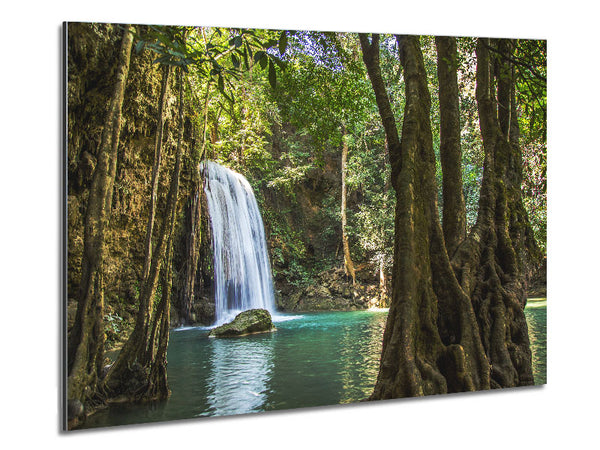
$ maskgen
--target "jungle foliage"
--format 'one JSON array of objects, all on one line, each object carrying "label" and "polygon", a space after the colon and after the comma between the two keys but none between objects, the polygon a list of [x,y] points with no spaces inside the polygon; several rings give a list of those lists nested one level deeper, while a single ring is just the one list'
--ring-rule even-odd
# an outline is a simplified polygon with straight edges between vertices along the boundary
[{"label": "jungle foliage", "polygon": [[[81,403],[87,412],[112,401],[160,399],[169,395],[166,367],[169,326],[190,317],[190,304],[207,285],[206,244],[206,211],[201,197],[203,177],[198,164],[207,157],[246,175],[255,191],[265,224],[276,289],[284,296],[309,284],[328,269],[344,267],[353,281],[376,284],[391,307],[384,342],[384,355],[373,399],[528,384],[527,345],[522,336],[522,310],[528,282],[546,249],[546,48],[545,41],[418,37],[199,27],[137,26],[74,23],[68,28],[68,299],[70,315],[68,334],[68,393],[71,404]],[[406,329],[417,330],[403,350],[392,348]],[[123,345],[116,362],[105,360],[105,351]],[[451,232],[447,220],[452,213],[465,218]],[[456,168],[454,186],[447,195],[449,166]],[[497,337],[502,325],[513,331],[511,338]],[[448,123],[448,91],[456,120]],[[73,416],[69,426],[76,426],[80,416]]]}]

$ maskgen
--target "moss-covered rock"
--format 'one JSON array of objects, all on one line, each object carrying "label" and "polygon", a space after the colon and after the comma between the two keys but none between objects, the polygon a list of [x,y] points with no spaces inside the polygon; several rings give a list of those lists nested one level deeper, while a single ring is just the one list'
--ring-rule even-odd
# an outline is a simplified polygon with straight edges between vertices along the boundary
[{"label": "moss-covered rock", "polygon": [[270,313],[264,309],[253,309],[251,310],[243,311],[235,317],[233,321],[215,328],[209,333],[209,337],[226,337],[241,336],[258,333],[271,332],[276,330],[273,325]]},{"label": "moss-covered rock", "polygon": [[320,311],[350,311],[367,309],[373,307],[387,307],[387,298],[382,299],[379,290],[378,280],[373,277],[369,277],[362,273],[363,271],[357,270],[357,282],[353,285],[351,279],[344,274],[344,270],[340,268],[335,268],[320,273],[312,284],[300,288],[286,295],[280,295],[277,300],[278,309],[289,312]]}]

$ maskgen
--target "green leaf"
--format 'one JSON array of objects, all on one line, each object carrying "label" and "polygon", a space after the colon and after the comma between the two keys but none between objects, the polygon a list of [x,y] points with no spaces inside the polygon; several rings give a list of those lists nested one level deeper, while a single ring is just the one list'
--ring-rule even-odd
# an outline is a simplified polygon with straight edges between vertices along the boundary
[{"label": "green leaf", "polygon": [[281,70],[285,70],[287,65],[287,63],[276,57],[272,56],[271,59]]},{"label": "green leaf", "polygon": [[171,57],[167,55],[158,58],[153,61],[153,63],[167,64],[172,65]]},{"label": "green leaf", "polygon": [[222,69],[221,65],[217,62],[213,60],[212,63],[214,74],[219,73],[221,73]]},{"label": "green leaf", "polygon": [[145,41],[140,41],[136,44],[135,49],[136,53],[138,53],[139,54],[143,49],[145,45]]},{"label": "green leaf", "polygon": [[238,57],[234,54],[232,52],[231,57],[232,65],[237,69],[240,65],[240,61]]},{"label": "green leaf", "polygon": [[232,96],[229,95],[226,91],[224,85],[224,79],[220,76],[219,75],[218,83],[217,87],[219,91],[225,98],[230,104],[234,104],[235,102]]},{"label": "green leaf", "polygon": [[268,57],[265,51],[260,50],[255,53],[254,57],[254,61],[259,63],[261,68],[264,70],[266,68],[268,61]]},{"label": "green leaf", "polygon": [[276,78],[276,70],[274,65],[272,61],[270,59],[269,62],[269,75],[268,73],[269,81],[270,84],[273,89],[276,87],[277,76]]},{"label": "green leaf", "polygon": [[279,51],[281,55],[285,54],[285,53],[287,46],[288,43],[286,31],[285,30],[281,32],[281,35],[279,41]]},{"label": "green leaf", "polygon": [[264,58],[260,59],[259,63],[262,70],[265,70],[269,60],[266,56]]},{"label": "green leaf", "polygon": [[260,50],[256,52],[254,56],[254,60],[255,62],[259,62],[262,58],[266,57],[266,53],[264,51]]},{"label": "green leaf", "polygon": [[249,58],[253,58],[253,52],[251,46],[246,42],[245,46],[248,53]]},{"label": "green leaf", "polygon": [[228,95],[224,90],[222,93],[226,99],[227,99],[229,103],[233,105],[235,102],[233,97]]},{"label": "green leaf", "polygon": [[161,43],[167,47],[170,45],[171,41],[167,36],[161,33],[161,34],[158,35],[157,38]]}]

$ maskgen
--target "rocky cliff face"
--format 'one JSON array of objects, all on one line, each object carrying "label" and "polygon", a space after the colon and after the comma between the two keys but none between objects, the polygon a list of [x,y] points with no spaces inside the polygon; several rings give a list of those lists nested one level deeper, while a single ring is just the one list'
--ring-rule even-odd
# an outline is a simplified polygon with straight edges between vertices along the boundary
[{"label": "rocky cliff face", "polygon": [[[144,239],[146,231],[160,87],[162,75],[159,65],[153,64],[154,56],[149,52],[138,53],[133,50],[123,106],[123,116],[110,222],[106,238],[109,252],[105,261],[105,321],[108,345],[125,338],[132,325],[137,309],[144,255]],[[73,310],[78,293],[83,246],[83,220],[92,176],[96,162],[101,133],[115,76],[114,69],[122,30],[116,25],[106,24],[70,23],[68,46],[68,128],[67,132],[68,210],[68,251],[67,290],[69,310]],[[174,163],[174,152],[177,130],[173,128],[175,96],[175,77],[171,77],[165,114],[164,155],[161,166],[161,174],[171,173]],[[192,168],[187,160],[182,170],[180,194],[183,199],[189,197]],[[160,176],[158,210],[164,209],[169,176]],[[193,130],[187,124],[184,134],[185,145],[190,149],[194,146]],[[155,229],[159,228],[163,216],[159,213],[156,218]],[[182,222],[176,224],[176,233],[180,233]]]},{"label": "rocky cliff face", "polygon": [[348,311],[387,306],[388,297],[382,297],[375,279],[363,270],[359,274],[356,284],[352,284],[352,279],[346,276],[343,269],[333,268],[319,274],[312,283],[305,287],[297,289],[287,296],[281,296],[278,300],[278,307],[283,311],[320,311],[327,310]]}]

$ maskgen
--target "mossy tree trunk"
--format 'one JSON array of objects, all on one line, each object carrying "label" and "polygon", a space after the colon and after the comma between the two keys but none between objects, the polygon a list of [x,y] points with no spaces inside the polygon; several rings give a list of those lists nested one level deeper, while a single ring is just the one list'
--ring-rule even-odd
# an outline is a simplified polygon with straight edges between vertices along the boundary
[{"label": "mossy tree trunk", "polygon": [[[397,199],[391,305],[384,336],[380,370],[372,399],[422,395],[533,384],[527,327],[523,311],[528,270],[538,253],[521,200],[520,185],[521,170],[514,102],[514,80],[507,62],[499,59],[490,61],[487,40],[480,40],[478,46],[477,97],[485,155],[484,171],[477,222],[467,237],[460,243],[450,260],[437,211],[437,188],[435,180],[435,165],[429,116],[430,100],[418,37],[398,35],[397,39],[406,87],[406,101],[400,149],[390,152],[392,179]],[[365,62],[376,96],[387,135],[392,126],[385,104],[385,93],[376,58],[376,40],[361,36]],[[496,45],[511,46],[506,40]],[[504,46],[498,54],[508,54]],[[442,109],[448,107],[447,102],[441,102]]]},{"label": "mossy tree trunk", "polygon": [[[390,145],[390,160],[392,167],[392,183],[396,193],[395,237],[391,303],[384,336],[380,370],[372,399],[425,395],[439,393],[485,389],[489,387],[489,367],[479,335],[475,315],[469,299],[456,280],[446,250],[437,208],[437,187],[435,177],[435,161],[429,115],[430,99],[418,36],[397,36],[406,87],[406,103],[400,146],[392,147],[397,131],[394,118],[382,114],[382,120],[389,122],[386,132]],[[361,39],[365,63],[378,100],[380,112],[385,112],[389,103],[384,90],[376,55],[379,51],[376,37],[370,44],[364,35]]]},{"label": "mossy tree trunk", "polygon": [[168,398],[171,392],[169,387],[167,375],[167,351],[169,339],[170,311],[172,284],[172,252],[173,229],[172,227],[167,248],[167,258],[163,267],[162,286],[161,299],[157,307],[153,322],[149,342],[152,349],[150,352],[154,355],[150,362],[148,384],[143,393],[144,398],[156,400]]},{"label": "mossy tree trunk", "polygon": [[92,178],[84,224],[84,248],[82,260],[82,274],[79,286],[78,302],[75,322],[68,338],[68,378],[67,395],[69,399],[76,399],[86,404],[95,394],[103,363],[104,329],[103,317],[104,313],[104,262],[107,252],[105,238],[110,219],[120,133],[124,92],[129,71],[133,35],[129,26],[125,26],[118,59],[117,73],[112,96],[97,155],[97,161]]},{"label": "mossy tree trunk", "polygon": [[[168,342],[168,324],[170,303],[171,277],[170,257],[174,224],[176,219],[183,149],[183,83],[181,69],[179,69],[179,116],[176,159],[167,195],[165,212],[152,257],[148,276],[142,286],[140,294],[140,307],[133,332],[121,351],[117,359],[108,372],[102,384],[103,392],[108,399],[119,396],[124,396],[132,400],[164,398],[169,395],[166,379],[162,380],[163,374],[166,378],[166,346]],[[150,308],[143,307],[155,299],[161,268],[166,272],[163,288],[163,296],[152,318]],[[130,382],[135,378],[136,383]]]},{"label": "mossy tree trunk", "polygon": [[184,324],[189,324],[193,322],[191,311],[195,293],[196,282],[199,260],[199,247],[201,240],[201,191],[202,187],[197,169],[194,169],[194,186],[189,203],[188,214],[186,214],[185,233],[185,254],[183,284],[179,303],[181,310],[181,322]]},{"label": "mossy tree trunk", "polygon": [[[199,168],[199,164],[195,164],[193,171],[193,187],[189,204],[189,214],[186,223],[185,237],[186,247],[186,256],[184,264],[184,275],[183,286],[179,303],[181,308],[182,322],[189,323],[193,322],[191,315],[192,303],[194,299],[196,280],[200,259],[202,236],[202,226],[201,222],[202,214],[202,192],[203,186],[202,177]],[[204,158],[207,140],[208,118],[208,112],[211,84],[210,79],[207,83],[203,104],[203,119],[201,143],[200,150],[197,159],[198,162]]]},{"label": "mossy tree trunk", "polygon": [[457,56],[456,37],[435,37],[437,51],[440,115],[440,156],[443,180],[442,190],[443,206],[442,223],[445,242],[448,253],[451,257],[459,245],[466,237],[466,210],[463,192],[462,167],[462,155],[460,141],[460,114],[457,75]]},{"label": "mossy tree trunk", "polygon": [[142,394],[137,394],[148,399],[163,399],[168,397],[170,393],[167,377],[167,352],[169,337],[171,294],[173,285],[173,271],[172,266],[174,233],[177,211],[177,203],[183,151],[183,112],[184,111],[182,73],[180,69],[179,74],[179,83],[180,87],[179,96],[179,128],[177,142],[177,152],[174,172],[167,198],[167,211],[168,215],[166,231],[167,246],[165,260],[162,270],[163,274],[162,279],[161,299],[154,315],[150,335],[148,341],[146,357],[149,368],[148,384]]},{"label": "mossy tree trunk", "polygon": [[458,249],[452,261],[464,291],[469,293],[476,312],[483,343],[491,365],[491,387],[521,386],[533,384],[530,346],[524,312],[528,279],[540,256],[521,197],[522,168],[514,101],[514,78],[508,61],[490,53],[489,48],[499,49],[502,54],[509,55],[512,51],[512,42],[508,40],[497,40],[479,39],[477,46],[477,89],[476,93],[485,158],[477,222],[466,240]]},{"label": "mossy tree trunk", "polygon": [[147,278],[149,273],[152,255],[152,239],[153,235],[158,191],[158,186],[162,157],[162,149],[164,129],[164,119],[168,88],[171,66],[165,65],[162,69],[163,72],[161,84],[161,91],[158,105],[157,122],[155,141],[155,146],[154,161],[152,173],[150,200],[150,204],[146,231],[145,248],[145,255],[143,273],[143,280]]}]

